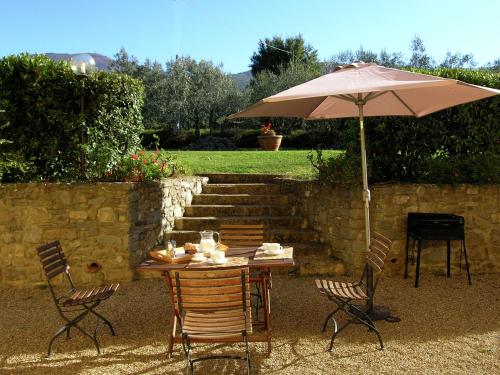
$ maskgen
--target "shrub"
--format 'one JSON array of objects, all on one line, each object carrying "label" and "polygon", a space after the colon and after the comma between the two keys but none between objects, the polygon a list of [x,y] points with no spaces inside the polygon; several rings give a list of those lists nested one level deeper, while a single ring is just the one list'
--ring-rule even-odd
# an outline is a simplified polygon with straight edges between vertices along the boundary
[{"label": "shrub", "polygon": [[194,133],[194,130],[181,130],[175,131],[173,127],[169,128],[157,129],[148,129],[142,133],[142,139],[141,144],[146,149],[156,149],[156,148],[176,150],[187,148],[189,144],[193,143],[198,139]]},{"label": "shrub", "polygon": [[86,178],[93,179],[99,178],[125,155],[140,147],[140,134],[143,129],[142,120],[143,88],[140,82],[128,76],[115,73],[100,72],[85,78],[85,101],[86,105],[85,116],[87,130],[85,150],[86,154]]},{"label": "shrub", "polygon": [[343,143],[340,124],[336,125],[323,126],[323,124],[318,124],[313,121],[307,129],[299,129],[291,131],[291,132],[283,137],[282,148],[299,149],[315,149],[319,148],[326,149],[339,149],[343,148]]},{"label": "shrub", "polygon": [[417,182],[430,183],[466,183],[470,182],[479,183],[500,183],[500,155],[473,155],[468,157],[440,157],[430,158],[424,161],[422,171],[416,178]]},{"label": "shrub", "polygon": [[187,149],[191,150],[208,151],[216,151],[233,150],[237,149],[236,145],[228,138],[212,136],[206,136],[208,137],[203,137],[187,146]]},{"label": "shrub", "polygon": [[324,158],[321,150],[317,150],[314,152],[309,153],[308,158],[311,163],[317,172],[318,180],[322,183],[335,185],[336,184],[358,184],[361,180],[361,162],[360,158],[353,154],[343,153],[325,158]]},{"label": "shrub", "polygon": [[[16,173],[5,173],[2,181],[71,180],[79,178],[94,179],[101,177],[120,157],[138,146],[141,127],[142,85],[132,78],[112,73],[98,72],[81,79],[72,72],[68,63],[63,61],[55,62],[44,56],[21,54],[0,59],[0,102],[5,112],[0,113],[0,138],[13,142],[8,145],[8,151],[17,157],[19,162],[26,163],[30,168],[18,168]],[[84,176],[80,176],[80,154],[83,149],[86,162]],[[84,117],[80,115],[80,96],[84,97]],[[80,145],[80,133],[83,124],[85,131],[84,145]]]},{"label": "shrub", "polygon": [[229,134],[233,143],[235,143],[238,148],[258,148],[259,146],[257,137],[261,134],[259,129],[233,129]]},{"label": "shrub", "polygon": [[33,166],[33,163],[25,161],[22,156],[19,152],[11,152],[7,151],[7,146],[13,142],[4,139],[0,139],[0,181],[5,180],[21,181],[24,175],[28,173]]}]

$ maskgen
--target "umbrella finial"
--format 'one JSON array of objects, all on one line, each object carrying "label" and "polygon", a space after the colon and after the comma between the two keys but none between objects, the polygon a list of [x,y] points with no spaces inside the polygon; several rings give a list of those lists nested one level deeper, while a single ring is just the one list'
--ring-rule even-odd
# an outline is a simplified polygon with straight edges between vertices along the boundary
[{"label": "umbrella finial", "polygon": [[341,70],[355,68],[360,68],[369,66],[376,65],[375,63],[366,63],[363,61],[356,61],[350,64],[337,66],[333,71],[334,72]]}]

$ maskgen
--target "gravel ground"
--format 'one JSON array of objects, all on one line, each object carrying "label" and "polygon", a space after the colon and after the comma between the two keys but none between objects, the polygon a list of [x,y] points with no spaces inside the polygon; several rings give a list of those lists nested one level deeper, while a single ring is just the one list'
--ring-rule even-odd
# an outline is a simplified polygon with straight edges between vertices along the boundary
[{"label": "gravel ground", "polygon": [[[333,306],[315,290],[313,278],[275,278],[272,292],[273,324],[273,353],[268,357],[265,344],[251,342],[252,372],[265,374],[500,374],[500,279],[498,275],[474,276],[472,287],[467,286],[464,274],[453,277],[423,276],[418,290],[413,288],[412,281],[399,278],[384,278],[377,292],[377,303],[391,307],[392,311],[402,319],[400,323],[379,322],[378,326],[383,336],[386,347],[385,351],[379,351],[376,336],[359,325],[349,327],[338,336],[333,354],[326,351],[331,331],[322,334],[321,329],[323,320]],[[160,278],[124,283],[112,298],[99,308],[114,323],[118,336],[112,337],[104,328],[98,332],[103,355],[97,356],[90,340],[75,332],[70,340],[58,339],[52,348],[54,353],[50,359],[44,357],[50,335],[61,324],[48,291],[43,289],[0,289],[0,374],[181,374],[186,362],[179,346],[170,360],[166,358],[168,324],[171,314],[165,288]],[[218,360],[196,364],[195,371],[199,374],[226,374],[241,373],[243,368],[234,361]],[[201,346],[196,354],[214,347]],[[217,345],[215,350],[224,350],[228,347]],[[96,321],[89,320],[85,326],[89,326]]]}]

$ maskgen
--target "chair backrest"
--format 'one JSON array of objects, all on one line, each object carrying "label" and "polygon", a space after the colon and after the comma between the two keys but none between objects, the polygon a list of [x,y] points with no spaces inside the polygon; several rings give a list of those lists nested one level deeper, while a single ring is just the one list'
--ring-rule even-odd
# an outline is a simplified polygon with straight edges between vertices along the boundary
[{"label": "chair backrest", "polygon": [[42,265],[43,270],[49,282],[53,278],[61,274],[67,272],[69,267],[62,249],[60,242],[57,240],[38,247],[37,249],[36,249]]},{"label": "chair backrest", "polygon": [[75,288],[73,281],[69,272],[69,267],[62,249],[60,242],[57,240],[40,246],[36,249],[44,272],[47,278],[49,289],[56,305],[58,305],[59,293],[53,287],[51,281],[54,277],[64,274],[69,284],[69,290],[74,290]]},{"label": "chair backrest", "polygon": [[378,274],[382,271],[385,264],[385,260],[392,244],[391,240],[377,232],[372,232],[370,244],[369,251],[367,255],[366,262],[367,266],[372,268],[374,274]]},{"label": "chair backrest", "polygon": [[263,241],[264,231],[264,224],[224,224],[220,226],[220,242],[226,245],[231,246],[258,246],[262,245]]},{"label": "chair backrest", "polygon": [[228,310],[236,310],[240,309],[245,317],[247,323],[251,324],[251,314],[249,272],[249,267],[238,267],[229,269],[205,269],[172,271],[171,276],[173,291],[173,299],[176,312],[181,319],[188,312],[218,312]]}]

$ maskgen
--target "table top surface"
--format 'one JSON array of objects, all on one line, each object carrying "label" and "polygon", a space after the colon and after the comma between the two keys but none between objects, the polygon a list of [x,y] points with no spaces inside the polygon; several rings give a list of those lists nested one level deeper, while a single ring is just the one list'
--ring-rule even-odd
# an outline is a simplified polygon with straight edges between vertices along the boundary
[{"label": "table top surface", "polygon": [[[258,248],[254,246],[252,247],[230,247],[226,252],[226,257],[241,257],[248,258],[248,262],[247,266],[250,268],[271,268],[294,267],[294,261],[292,258],[276,259],[267,259],[263,258],[257,259],[253,259],[258,249]],[[148,260],[141,263],[136,269],[136,271],[152,271],[163,272],[171,270],[176,270],[183,269],[187,267],[191,269],[201,269],[205,268],[216,269],[224,269],[236,266],[228,266],[220,265],[215,267],[210,265],[208,268],[206,264],[197,264],[193,262],[180,264],[172,263],[171,264],[154,260]]]}]

